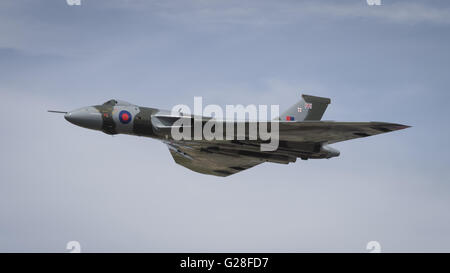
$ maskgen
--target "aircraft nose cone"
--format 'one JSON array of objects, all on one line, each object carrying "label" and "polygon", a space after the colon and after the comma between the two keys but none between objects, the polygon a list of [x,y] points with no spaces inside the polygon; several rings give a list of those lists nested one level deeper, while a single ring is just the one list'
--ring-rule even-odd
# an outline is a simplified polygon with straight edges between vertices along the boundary
[{"label": "aircraft nose cone", "polygon": [[101,130],[102,128],[102,119],[101,115],[98,110],[93,107],[87,107],[79,109],[72,111],[71,111],[64,115],[64,118],[71,123],[81,127],[88,128],[88,129]]}]

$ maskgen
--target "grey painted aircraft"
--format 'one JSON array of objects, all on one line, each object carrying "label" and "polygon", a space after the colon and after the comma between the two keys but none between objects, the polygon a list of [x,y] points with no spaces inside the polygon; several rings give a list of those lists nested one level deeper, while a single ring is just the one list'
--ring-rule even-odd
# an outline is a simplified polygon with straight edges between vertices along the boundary
[{"label": "grey painted aircraft", "polygon": [[[66,120],[74,124],[85,128],[102,131],[108,135],[125,134],[148,137],[163,141],[167,146],[176,163],[200,173],[218,176],[228,176],[265,162],[269,162],[287,164],[293,162],[298,158],[305,160],[338,157],[340,152],[330,147],[329,144],[404,129],[410,127],[405,125],[382,122],[348,122],[320,121],[328,105],[331,101],[327,98],[306,95],[302,95],[302,99],[287,110],[278,119],[279,131],[278,148],[273,151],[262,151],[259,146],[265,142],[259,138],[253,141],[248,137],[242,140],[235,139],[231,140],[176,140],[172,137],[171,130],[174,123],[181,118],[186,118],[194,120],[194,116],[159,109],[143,107],[117,100],[110,100],[101,105],[85,107],[70,112],[56,111],[49,112],[63,113]],[[248,129],[252,121],[233,121],[234,133],[240,122]],[[203,127],[210,117],[201,117],[201,123]],[[270,121],[266,125],[270,130]]]}]

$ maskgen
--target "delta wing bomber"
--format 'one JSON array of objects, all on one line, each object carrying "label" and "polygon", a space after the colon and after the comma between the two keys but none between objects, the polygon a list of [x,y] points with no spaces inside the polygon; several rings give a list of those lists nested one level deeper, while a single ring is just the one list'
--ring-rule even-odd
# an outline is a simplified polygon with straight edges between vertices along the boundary
[{"label": "delta wing bomber", "polygon": [[163,141],[167,146],[176,163],[196,172],[218,176],[228,176],[265,162],[288,164],[300,158],[304,160],[330,158],[339,156],[340,152],[330,147],[333,143],[385,133],[407,128],[410,126],[383,122],[348,122],[320,121],[330,101],[330,98],[302,95],[302,99],[276,118],[269,121],[236,120],[216,119],[209,116],[198,116],[182,111],[169,111],[139,106],[118,100],[110,100],[100,105],[90,106],[68,112],[54,111],[49,112],[63,113],[66,120],[73,124],[89,129],[101,131],[109,135],[126,134],[153,138]]}]

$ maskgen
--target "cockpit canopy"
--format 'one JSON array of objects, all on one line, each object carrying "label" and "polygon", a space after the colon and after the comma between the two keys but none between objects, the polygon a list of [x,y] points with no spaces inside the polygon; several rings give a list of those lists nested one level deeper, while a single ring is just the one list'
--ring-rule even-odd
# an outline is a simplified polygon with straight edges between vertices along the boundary
[{"label": "cockpit canopy", "polygon": [[134,104],[129,103],[127,103],[129,102],[118,100],[112,99],[108,101],[103,104],[103,105],[118,106],[130,106]]}]

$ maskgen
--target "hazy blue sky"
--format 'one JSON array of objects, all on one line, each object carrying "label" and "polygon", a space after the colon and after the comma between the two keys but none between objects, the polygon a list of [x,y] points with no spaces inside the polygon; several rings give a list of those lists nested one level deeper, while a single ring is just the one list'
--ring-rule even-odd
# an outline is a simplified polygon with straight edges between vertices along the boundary
[{"label": "hazy blue sky", "polygon": [[[68,6],[64,0],[2,0],[0,4],[0,115],[1,128],[0,159],[0,251],[45,251],[64,252],[67,241],[79,240],[83,251],[289,251],[364,251],[368,241],[378,240],[384,251],[450,251],[450,180],[449,169],[450,1],[382,1],[383,6],[368,6],[365,0],[331,1],[154,0],[82,0],[82,6]],[[165,145],[155,140],[129,136],[111,136],[73,126],[58,115],[46,113],[47,109],[71,110],[82,106],[98,104],[112,98],[122,99],[139,105],[169,109],[177,103],[192,105],[194,96],[202,96],[206,104],[279,104],[282,110],[299,99],[301,93],[330,97],[332,102],[324,116],[327,120],[396,122],[414,126],[407,130],[335,144],[342,156],[333,159],[301,161],[291,165],[263,164],[225,179],[198,174],[175,164]]]}]

